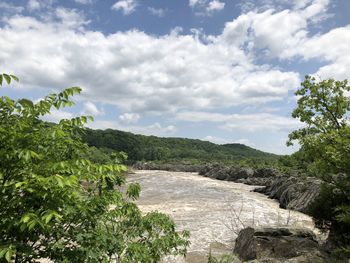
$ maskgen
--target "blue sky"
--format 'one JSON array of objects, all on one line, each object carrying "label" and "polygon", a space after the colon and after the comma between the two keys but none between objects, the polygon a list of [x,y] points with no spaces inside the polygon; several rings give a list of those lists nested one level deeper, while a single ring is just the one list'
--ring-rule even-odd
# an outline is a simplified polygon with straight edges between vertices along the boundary
[{"label": "blue sky", "polygon": [[289,115],[296,104],[295,91],[306,74],[313,74],[322,79],[329,78],[344,79],[350,77],[350,1],[346,0],[247,0],[85,0],[22,0],[6,1],[0,0],[0,71],[16,74],[22,80],[12,88],[3,88],[0,93],[16,98],[27,97],[37,101],[48,93],[72,86],[80,86],[83,90],[81,96],[76,97],[76,107],[54,112],[44,119],[51,121],[82,115],[92,115],[96,120],[87,126],[94,128],[114,128],[142,134],[170,137],[185,137],[207,140],[217,143],[243,143],[258,149],[279,154],[292,153],[296,148],[285,147],[288,133],[302,125]]}]

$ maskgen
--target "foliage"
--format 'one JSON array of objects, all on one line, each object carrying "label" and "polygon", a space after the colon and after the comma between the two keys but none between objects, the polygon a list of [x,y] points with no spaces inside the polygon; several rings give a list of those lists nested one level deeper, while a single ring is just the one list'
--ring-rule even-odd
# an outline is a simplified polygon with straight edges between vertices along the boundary
[{"label": "foliage", "polygon": [[208,260],[207,263],[231,263],[238,259],[233,255],[231,254],[226,254],[216,257],[212,255],[211,251],[210,251],[208,256]]},{"label": "foliage", "polygon": [[127,132],[109,129],[105,130],[94,130],[88,129],[83,138],[90,146],[94,146],[98,148],[109,148],[118,151],[123,151],[127,153],[131,162],[142,161],[163,161],[168,162],[175,161],[192,160],[195,162],[211,162],[215,161],[226,162],[248,161],[252,163],[258,163],[262,161],[269,161],[276,160],[278,156],[260,151],[241,144],[235,144],[217,145],[213,143],[199,140],[180,138],[163,138],[152,136],[137,135]]},{"label": "foliage", "polygon": [[[47,258],[57,262],[109,262],[113,260],[117,262],[156,262],[165,254],[185,254],[188,243],[188,232],[176,233],[174,223],[168,216],[154,211],[143,216],[133,201],[139,196],[140,188],[138,184],[125,185],[125,166],[119,163],[124,155],[108,155],[99,151],[99,157],[93,162],[91,156],[96,157],[96,149],[90,149],[81,140],[81,129],[90,117],[83,116],[69,120],[65,119],[54,125],[41,121],[40,117],[51,112],[52,107],[57,109],[74,104],[69,97],[80,92],[81,88],[73,87],[56,94],[51,94],[35,103],[27,99],[13,100],[5,96],[0,97],[0,204],[0,262],[36,262],[40,258]],[[8,83],[19,80],[14,75],[0,74],[0,84]]]},{"label": "foliage", "polygon": [[349,94],[350,90],[347,80],[341,81],[336,81],[332,79],[324,80],[317,82],[314,77],[306,76],[301,88],[295,93],[299,97],[297,108],[293,111],[292,116],[299,119],[306,125],[304,127],[289,134],[289,145],[296,139],[302,147],[303,157],[309,173],[320,177],[326,183],[322,191],[320,199],[316,201],[311,212],[316,219],[319,226],[331,229],[330,237],[338,237],[338,245],[350,243],[350,134],[350,124],[349,120],[350,102]]}]

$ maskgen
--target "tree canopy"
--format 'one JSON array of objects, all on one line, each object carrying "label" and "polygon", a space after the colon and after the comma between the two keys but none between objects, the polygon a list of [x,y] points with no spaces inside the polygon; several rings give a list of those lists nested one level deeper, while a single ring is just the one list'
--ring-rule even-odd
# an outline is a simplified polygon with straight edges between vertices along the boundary
[{"label": "tree canopy", "polygon": [[350,122],[349,118],[350,104],[350,87],[347,80],[341,81],[337,81],[333,79],[322,80],[317,82],[315,78],[310,76],[306,76],[301,88],[295,94],[299,97],[297,105],[291,116],[299,119],[305,126],[293,132],[289,136],[289,144],[296,140],[301,146],[303,157],[307,159],[308,171],[312,175],[320,177],[325,182],[320,199],[316,201],[311,212],[315,218],[318,226],[330,229],[330,238],[335,246],[343,246],[350,244],[350,135]]},{"label": "tree canopy", "polygon": [[192,160],[195,162],[236,162],[245,160],[266,161],[276,161],[279,156],[257,150],[242,144],[230,144],[218,145],[210,142],[193,139],[181,138],[164,138],[152,136],[138,135],[122,131],[109,129],[103,130],[96,130],[88,129],[82,139],[87,142],[90,146],[94,146],[98,148],[106,148],[117,151],[123,151],[128,154],[130,162],[141,161],[181,161]]},{"label": "tree canopy", "polygon": [[[58,262],[112,262],[156,262],[165,254],[185,254],[188,243],[188,232],[177,232],[173,221],[166,215],[154,211],[144,216],[133,201],[139,197],[140,188],[138,184],[126,184],[125,173],[127,168],[119,162],[120,158],[115,156],[95,162],[89,159],[90,148],[81,141],[82,126],[92,117],[82,116],[70,120],[64,119],[57,124],[44,123],[40,118],[52,110],[74,105],[70,97],[81,92],[81,88],[73,87],[56,94],[50,94],[36,103],[26,99],[14,100],[6,96],[0,96],[0,262],[35,262],[42,257]],[[0,74],[0,86],[19,80],[15,75]]]}]

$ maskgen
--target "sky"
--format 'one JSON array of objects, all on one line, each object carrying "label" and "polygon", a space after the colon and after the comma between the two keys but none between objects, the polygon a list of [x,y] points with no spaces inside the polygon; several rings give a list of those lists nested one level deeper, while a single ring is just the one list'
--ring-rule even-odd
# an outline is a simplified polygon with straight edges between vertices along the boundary
[{"label": "sky", "polygon": [[333,78],[340,80],[350,77],[350,1],[346,0],[121,0],[20,0],[6,1],[0,0],[0,72],[15,74],[20,78],[20,83],[0,89],[0,94],[16,98],[28,98],[36,101],[48,94],[73,86],[80,86],[83,92],[74,98],[77,106],[53,112],[43,119],[53,121],[83,115],[91,115],[95,120],[87,125],[96,129],[112,128],[140,134],[168,137],[183,137],[205,140],[220,144],[229,143],[240,143],[265,151],[280,154],[291,154],[297,147],[287,147],[286,142],[289,133],[303,125],[290,116],[298,101],[294,94],[307,73],[320,79]]}]

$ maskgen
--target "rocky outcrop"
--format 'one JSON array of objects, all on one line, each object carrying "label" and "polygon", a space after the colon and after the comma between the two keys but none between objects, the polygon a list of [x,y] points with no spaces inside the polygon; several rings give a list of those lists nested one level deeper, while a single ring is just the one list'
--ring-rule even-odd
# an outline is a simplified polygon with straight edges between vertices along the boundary
[{"label": "rocky outcrop", "polygon": [[288,228],[284,227],[276,228],[253,228],[249,227],[240,231],[235,243],[234,252],[236,254],[244,261],[249,260],[258,260],[254,262],[328,262],[325,255],[320,248],[320,246],[316,240],[315,234],[310,230],[302,228]]},{"label": "rocky outcrop", "polygon": [[279,171],[275,169],[271,168],[266,168],[256,169],[240,167],[232,166],[224,166],[216,164],[217,165],[208,165],[203,167],[199,170],[199,174],[214,179],[232,181],[246,184],[251,185],[268,185],[272,182],[275,177],[280,175]]},{"label": "rocky outcrop", "polygon": [[291,177],[281,176],[274,179],[271,184],[264,187],[255,189],[254,191],[268,195],[271,198],[278,200],[281,208],[291,209],[306,213],[308,212],[308,209],[312,202],[319,196],[321,187],[322,181],[315,178],[309,177]]}]

